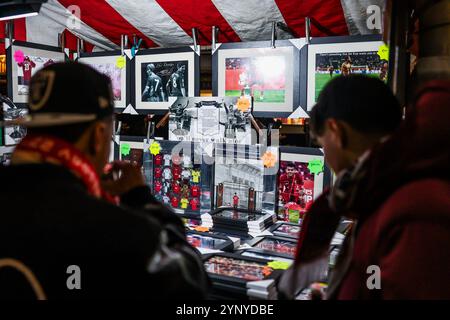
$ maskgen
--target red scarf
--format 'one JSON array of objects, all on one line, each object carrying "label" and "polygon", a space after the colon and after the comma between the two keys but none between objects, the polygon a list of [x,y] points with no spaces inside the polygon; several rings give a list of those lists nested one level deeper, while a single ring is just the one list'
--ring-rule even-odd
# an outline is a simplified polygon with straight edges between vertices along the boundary
[{"label": "red scarf", "polygon": [[28,135],[16,146],[16,151],[31,152],[39,155],[42,161],[52,163],[56,163],[66,168],[80,178],[87,189],[89,194],[96,198],[102,198],[117,205],[117,199],[108,194],[102,190],[99,177],[90,161],[78,150],[72,145],[60,139],[51,136],[43,135]]}]

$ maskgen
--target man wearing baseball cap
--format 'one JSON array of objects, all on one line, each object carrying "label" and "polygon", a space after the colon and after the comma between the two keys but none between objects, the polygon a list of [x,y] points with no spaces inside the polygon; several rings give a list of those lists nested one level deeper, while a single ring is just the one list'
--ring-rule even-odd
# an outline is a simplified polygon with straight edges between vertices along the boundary
[{"label": "man wearing baseball cap", "polygon": [[[203,298],[207,285],[207,278],[198,255],[185,240],[183,223],[172,212],[154,199],[145,183],[141,170],[136,165],[118,162],[113,164],[108,175],[121,178],[101,180],[109,157],[113,125],[113,96],[109,79],[86,65],[75,63],[58,63],[38,71],[31,80],[29,98],[29,118],[26,122],[28,133],[13,153],[10,167],[0,167],[0,259],[7,258],[20,262],[31,270],[41,284],[46,297],[51,299],[90,298]],[[0,297],[13,298],[31,297],[33,292],[16,273],[10,271],[9,276],[0,277]]]}]

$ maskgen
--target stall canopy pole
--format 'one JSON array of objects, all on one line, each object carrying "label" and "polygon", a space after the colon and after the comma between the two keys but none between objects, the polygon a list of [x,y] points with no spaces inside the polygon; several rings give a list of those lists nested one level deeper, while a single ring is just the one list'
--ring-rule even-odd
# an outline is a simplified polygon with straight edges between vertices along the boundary
[{"label": "stall canopy pole", "polygon": [[80,57],[80,54],[84,52],[84,41],[82,39],[78,38],[77,39],[77,57]]},{"label": "stall canopy pole", "polygon": [[195,28],[192,28],[192,34],[194,46],[194,51],[197,52],[198,52],[197,34],[197,28],[193,27]]},{"label": "stall canopy pole", "polygon": [[61,47],[61,51],[64,52],[65,46],[65,36],[64,32],[58,34],[58,45],[60,49]]},{"label": "stall canopy pole", "polygon": [[305,19],[305,35],[307,43],[308,45],[310,42],[311,30],[311,26],[310,19],[311,18],[307,17]]},{"label": "stall canopy pole", "polygon": [[275,42],[276,40],[276,22],[272,22],[271,37],[271,46],[272,48],[276,48]]},{"label": "stall canopy pole", "polygon": [[389,52],[389,69],[388,84],[402,106],[404,106],[406,102],[406,90],[407,86],[406,83],[409,72],[409,63],[407,66],[406,34],[408,30],[408,24],[409,16],[408,3],[405,1],[391,1],[391,5],[392,5],[389,42],[390,51]]},{"label": "stall canopy pole", "polygon": [[218,28],[215,26],[213,26],[212,29],[212,52],[214,52],[216,48],[217,39],[218,35]]},{"label": "stall canopy pole", "polygon": [[125,35],[121,35],[121,54],[122,56],[124,55],[125,45],[126,47],[125,42]]},{"label": "stall canopy pole", "polygon": [[12,20],[10,20],[6,23],[5,36],[5,43],[7,49],[10,45],[12,45],[14,34],[14,24]]}]

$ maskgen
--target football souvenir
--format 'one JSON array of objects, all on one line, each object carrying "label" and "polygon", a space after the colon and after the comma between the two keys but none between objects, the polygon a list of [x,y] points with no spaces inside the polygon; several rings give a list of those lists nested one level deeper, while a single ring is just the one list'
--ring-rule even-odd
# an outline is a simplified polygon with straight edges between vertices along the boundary
[{"label": "football souvenir", "polygon": [[157,166],[161,166],[162,164],[163,158],[161,154],[157,154],[159,155],[154,156],[154,165]]},{"label": "football souvenir", "polygon": [[167,154],[163,156],[164,160],[164,166],[170,166],[171,160],[172,159],[171,155]]},{"label": "football souvenir", "polygon": [[199,209],[199,205],[200,203],[198,199],[199,198],[193,198],[192,200],[191,198],[190,205],[191,205],[191,209],[195,211]]},{"label": "football souvenir", "polygon": [[261,249],[270,252],[275,252],[283,255],[290,258],[295,258],[295,253],[297,246],[297,241],[294,239],[270,236],[265,236],[267,237],[253,239],[250,244],[252,247]]},{"label": "football souvenir", "polygon": [[166,195],[164,196],[163,197],[163,201],[165,204],[169,204],[170,202],[170,198]]},{"label": "football souvenir", "polygon": [[183,197],[187,197],[185,198],[189,197],[189,187],[188,185],[184,185],[182,186],[182,190],[181,192]]},{"label": "football souvenir", "polygon": [[187,209],[189,202],[190,201],[186,198],[182,198],[180,201],[180,205],[181,203],[180,207],[183,209]]},{"label": "football souvenir", "polygon": [[172,207],[177,208],[179,204],[179,199],[176,197],[172,197],[171,202]]},{"label": "football souvenir", "polygon": [[191,175],[192,173],[192,182],[198,184],[200,181],[200,171],[198,170],[192,170]]},{"label": "football souvenir", "polygon": [[182,171],[181,167],[177,165],[175,165],[172,167],[172,171],[173,179],[175,180],[179,180],[181,175],[181,171]]},{"label": "football souvenir", "polygon": [[156,193],[159,193],[161,191],[162,187],[162,183],[160,181],[156,181],[154,185],[154,189]]},{"label": "football souvenir", "polygon": [[161,178],[162,174],[162,169],[160,168],[155,168],[154,173],[154,177],[158,179],[159,178]]},{"label": "football souvenir", "polygon": [[163,178],[166,180],[171,180],[172,178],[172,172],[170,168],[165,168],[163,171]]},{"label": "football souvenir", "polygon": [[198,197],[200,194],[200,188],[197,186],[192,186],[191,189],[191,193],[192,197]]},{"label": "football souvenir", "polygon": [[173,193],[178,194],[180,194],[181,190],[180,185],[176,182],[174,182],[172,186],[172,189]]}]

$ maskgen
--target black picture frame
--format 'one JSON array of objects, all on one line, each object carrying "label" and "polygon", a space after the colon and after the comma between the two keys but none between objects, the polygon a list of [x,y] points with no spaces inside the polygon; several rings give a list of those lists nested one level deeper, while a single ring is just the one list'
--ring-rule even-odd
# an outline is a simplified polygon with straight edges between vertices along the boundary
[{"label": "black picture frame", "polygon": [[[218,282],[218,283],[227,284],[231,286],[238,287],[245,289],[247,288],[247,283],[254,281],[250,280],[247,280],[235,277],[220,275],[213,273],[207,273],[214,284]],[[245,261],[257,263],[263,265],[267,265],[270,261],[268,260],[250,257],[243,256],[239,254],[235,253],[227,253],[216,253],[203,255],[203,263],[207,262],[211,258],[216,256],[235,259]],[[268,280],[272,279],[275,280],[281,276],[282,271],[278,270],[274,270],[270,275],[261,280]]]},{"label": "black picture frame", "polygon": [[[301,225],[293,223],[282,221],[280,221],[272,226],[269,230],[274,236],[284,237],[287,238],[298,239],[300,235],[301,231]],[[299,234],[295,237],[291,235],[284,233],[276,234],[277,230],[284,225],[288,225],[294,227],[296,227],[300,229]]]},{"label": "black picture frame", "polygon": [[[293,264],[295,260],[295,256],[294,258],[290,257],[286,257],[286,255],[281,254],[277,252],[264,250],[263,249],[255,248],[246,248],[248,249],[244,249],[239,252],[242,256],[248,257],[250,257],[243,254],[247,252],[251,253],[255,253],[258,254],[286,260],[290,260]],[[265,258],[261,257],[261,259],[265,259],[270,260],[269,258]],[[276,261],[278,260],[274,259],[272,260]]]},{"label": "black picture frame", "polygon": [[225,243],[218,245],[210,249],[231,252],[234,250],[234,245],[233,243],[228,237],[215,234],[208,233],[195,231],[193,230],[189,230],[187,231],[186,232],[186,236],[191,235],[195,235],[201,237],[207,237],[225,241]]},{"label": "black picture frame", "polygon": [[331,171],[325,162],[325,156],[322,150],[318,148],[298,147],[282,146],[278,148],[280,152],[279,157],[279,171],[277,175],[277,206],[276,211],[279,216],[280,210],[280,196],[279,192],[280,180],[280,175],[283,161],[294,162],[301,162],[305,163],[308,161],[318,159],[322,160],[324,165],[323,174],[321,185],[316,186],[316,179],[314,182],[314,188],[313,201],[328,188],[331,186]]},{"label": "black picture frame", "polygon": [[136,147],[131,149],[142,149],[142,164],[143,166],[144,158],[144,140],[147,138],[144,136],[131,136],[121,135],[118,140],[119,144],[115,143],[114,155],[114,159],[117,160],[124,160],[122,159],[121,148],[122,144],[127,143],[132,145]]},{"label": "black picture frame", "polygon": [[[125,89],[125,98],[123,104],[115,104],[115,112],[120,113],[124,111],[130,103],[131,97],[131,65],[132,65],[131,61],[126,54],[124,54],[125,62],[125,86],[120,89]],[[80,56],[76,60],[77,62],[84,63],[90,65],[89,60],[92,59],[99,59],[101,58],[110,59],[110,60],[119,58],[122,54],[120,50],[116,50],[112,51],[99,52],[85,53],[80,53]]]},{"label": "black picture frame", "polygon": [[[276,117],[285,118],[289,117],[301,104],[301,93],[306,89],[304,81],[306,78],[306,59],[307,55],[305,53],[306,47],[301,48],[300,51],[290,40],[278,40],[274,43],[276,48],[280,48],[293,47],[293,64],[292,69],[293,73],[292,82],[292,108],[286,111],[263,111],[259,109],[256,102],[254,104],[254,109],[253,114],[255,117],[270,118]],[[242,50],[243,52],[247,51],[247,54],[254,53],[254,49],[268,49],[272,48],[269,41],[256,41],[254,42],[230,43],[220,44],[216,51],[213,52],[212,61],[212,86],[213,96],[218,96],[221,91],[219,87],[219,70],[221,61],[219,61],[219,53],[228,50]],[[287,108],[285,105],[283,108]]]},{"label": "black picture frame", "polygon": [[[138,102],[136,98],[138,94],[141,95],[141,87],[140,83],[141,79],[137,72],[139,66],[144,62],[140,62],[140,60],[149,60],[148,62],[153,62],[151,58],[159,60],[155,62],[174,61],[179,61],[176,57],[177,54],[182,54],[188,56],[189,54],[193,55],[189,58],[193,61],[193,73],[191,78],[190,68],[188,71],[188,77],[193,80],[193,91],[188,90],[194,94],[190,95],[188,91],[187,96],[200,96],[200,56],[190,47],[180,47],[178,48],[159,48],[139,50],[133,59],[131,65],[131,104],[139,114],[149,114],[162,115],[167,113],[170,106],[170,101],[164,103],[164,107],[156,106],[150,106],[147,108],[142,107],[142,102]],[[187,88],[191,87],[190,80]],[[148,57],[148,59],[143,58]]]},{"label": "black picture frame", "polygon": [[297,240],[292,238],[275,236],[265,236],[261,237],[257,237],[249,241],[248,242],[247,244],[256,249],[260,249],[264,252],[268,254],[274,252],[272,253],[276,253],[281,257],[283,257],[289,259],[295,259],[295,256],[291,256],[277,251],[268,250],[266,249],[258,248],[255,246],[266,240],[284,241],[287,242],[292,243],[296,248],[297,246]]},{"label": "black picture frame", "polygon": [[[22,41],[14,40],[12,44],[8,47],[6,51],[7,71],[7,93],[11,100],[17,107],[22,108],[27,108],[28,106],[27,99],[19,99],[18,94],[15,94],[14,85],[15,84],[14,77],[15,76],[14,67],[15,63],[13,50],[18,49],[24,49],[24,51],[39,50],[48,53],[49,58],[56,62],[66,61],[66,55],[61,48],[57,47],[33,43]],[[28,97],[28,94],[25,96]]]},{"label": "black picture frame", "polygon": [[[310,42],[307,47],[305,52],[306,68],[305,67],[304,81],[306,88],[302,97],[305,97],[301,104],[305,106],[305,110],[309,114],[312,108],[315,103],[312,98],[313,92],[315,93],[315,83],[312,85],[310,72],[315,68],[315,59],[312,59],[311,55],[319,53],[313,48],[319,48],[316,50],[320,51],[320,46],[325,45],[336,45],[337,47],[341,44],[345,44],[350,43],[355,44],[359,44],[375,42],[382,42],[382,35],[378,34],[372,34],[370,35],[339,36],[327,37],[323,37],[311,38]],[[353,49],[348,47],[343,47],[343,52],[349,52]],[[323,53],[329,53],[326,49]],[[362,50],[354,50],[354,52],[358,52]]]}]

